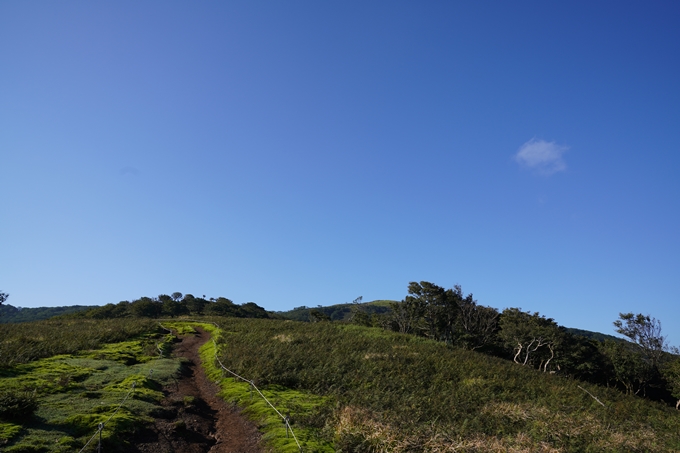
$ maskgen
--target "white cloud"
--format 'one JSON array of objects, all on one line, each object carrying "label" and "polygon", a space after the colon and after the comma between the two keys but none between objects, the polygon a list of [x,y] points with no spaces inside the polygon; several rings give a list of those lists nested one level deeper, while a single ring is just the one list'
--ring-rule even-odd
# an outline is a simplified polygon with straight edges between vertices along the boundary
[{"label": "white cloud", "polygon": [[567,151],[569,147],[556,144],[555,142],[548,142],[544,140],[533,138],[522,145],[514,157],[517,162],[521,165],[536,171],[540,174],[547,176],[562,171],[566,170],[567,166],[562,157],[562,154]]}]

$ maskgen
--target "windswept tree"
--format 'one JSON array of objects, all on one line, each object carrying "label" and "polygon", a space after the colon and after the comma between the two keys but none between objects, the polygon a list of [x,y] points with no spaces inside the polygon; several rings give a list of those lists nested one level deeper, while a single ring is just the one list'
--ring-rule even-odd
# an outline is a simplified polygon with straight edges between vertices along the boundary
[{"label": "windswept tree", "polygon": [[667,384],[667,387],[673,397],[677,400],[676,405],[676,410],[680,409],[680,357],[677,355],[680,351],[674,350],[675,355],[674,359],[663,364],[661,368],[661,372]]},{"label": "windswept tree", "polygon": [[309,318],[310,322],[314,323],[315,322],[329,321],[331,320],[330,316],[329,316],[322,311],[317,309],[312,309],[309,313]]},{"label": "windswept tree", "polygon": [[496,334],[498,313],[494,308],[479,306],[471,294],[465,296],[460,285],[447,289],[426,281],[408,283],[408,294],[403,301],[391,304],[392,313],[391,324],[393,329],[402,333],[413,333],[450,344],[460,344],[469,349],[477,349],[491,342]]},{"label": "windswept tree", "polygon": [[616,332],[627,337],[640,348],[643,357],[652,367],[657,368],[666,349],[667,349],[666,338],[661,333],[661,323],[656,319],[647,315],[628,313],[620,313],[619,319],[613,323],[616,329]]},{"label": "windswept tree", "polygon": [[238,308],[229,298],[219,297],[215,302],[211,302],[206,304],[204,310],[206,315],[225,316],[238,316],[239,312]]},{"label": "windswept tree", "polygon": [[411,334],[416,333],[421,317],[422,308],[414,298],[407,298],[400,302],[394,302],[390,304],[392,316],[393,330],[405,334]]},{"label": "windswept tree", "polygon": [[498,320],[500,313],[495,308],[478,305],[471,293],[467,297],[463,298],[459,301],[459,315],[458,322],[460,326],[460,343],[467,349],[475,350],[493,342],[496,336],[498,328]]},{"label": "windswept tree", "polygon": [[613,376],[617,383],[625,389],[626,394],[636,395],[641,392],[644,395],[646,387],[653,378],[654,374],[654,370],[650,363],[643,359],[641,350],[633,344],[623,341],[616,341],[607,339],[601,346],[601,350],[608,361],[613,372]]},{"label": "windswept tree", "polygon": [[160,316],[162,312],[162,302],[154,300],[148,297],[142,297],[136,300],[131,303],[129,308],[132,314],[137,317],[143,317],[156,318]]},{"label": "windswept tree", "polygon": [[503,311],[499,321],[500,327],[499,336],[507,346],[513,348],[513,361],[518,364],[535,366],[545,372],[553,358],[560,340],[561,332],[558,326],[552,318],[547,318],[537,313],[524,312],[517,308],[508,308]]},{"label": "windswept tree", "polygon": [[356,324],[365,326],[369,327],[372,326],[372,318],[370,314],[366,311],[365,307],[362,303],[363,298],[364,297],[360,296],[353,300],[351,304],[349,322]]},{"label": "windswept tree", "polygon": [[425,323],[425,329],[422,333],[426,336],[433,339],[437,339],[437,329],[438,319],[441,314],[444,303],[445,293],[445,289],[430,282],[422,281],[420,283],[416,282],[410,282],[408,288],[408,294],[405,299],[405,302],[413,304],[419,307],[419,311]]},{"label": "windswept tree", "polygon": [[196,298],[191,294],[187,294],[183,296],[182,302],[184,306],[186,306],[192,315],[202,315],[204,308],[209,302],[201,298]]},{"label": "windswept tree", "polygon": [[162,313],[164,316],[168,316],[172,318],[179,315],[189,314],[189,311],[185,305],[170,296],[164,295],[159,295],[158,298],[162,305]]}]

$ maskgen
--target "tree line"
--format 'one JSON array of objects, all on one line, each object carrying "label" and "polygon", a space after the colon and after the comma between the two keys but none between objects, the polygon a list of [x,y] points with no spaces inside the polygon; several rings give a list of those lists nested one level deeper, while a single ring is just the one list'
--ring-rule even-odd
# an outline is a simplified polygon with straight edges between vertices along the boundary
[{"label": "tree line", "polygon": [[155,297],[143,297],[130,301],[122,301],[116,304],[110,303],[100,307],[70,315],[70,317],[79,317],[95,319],[104,319],[133,317],[154,318],[185,316],[223,316],[249,318],[270,318],[269,312],[252,301],[239,305],[224,297],[213,298],[197,297],[191,294],[184,295],[179,292],[175,292],[170,295],[162,294]]},{"label": "tree line", "polygon": [[[607,339],[600,341],[573,334],[569,330],[537,312],[523,311],[519,308],[507,308],[502,311],[478,304],[471,294],[464,294],[460,285],[447,289],[426,281],[408,283],[408,295],[402,301],[392,303],[390,314],[369,314],[358,302],[353,308],[352,322],[368,326],[377,326],[398,332],[421,336],[448,344],[505,358],[523,366],[531,367],[546,373],[557,373],[593,383],[617,388],[626,393],[674,403],[680,409],[680,351],[669,346],[662,334],[660,321],[648,315],[623,313],[613,323],[616,332],[629,339]],[[318,313],[312,320],[322,320]]]}]

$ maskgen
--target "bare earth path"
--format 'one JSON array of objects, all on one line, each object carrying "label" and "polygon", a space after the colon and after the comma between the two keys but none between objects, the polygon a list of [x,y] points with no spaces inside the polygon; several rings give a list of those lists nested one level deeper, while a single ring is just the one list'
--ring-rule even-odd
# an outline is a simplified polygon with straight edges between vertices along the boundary
[{"label": "bare earth path", "polygon": [[131,440],[131,451],[141,453],[259,453],[263,451],[259,443],[260,435],[255,426],[240,415],[239,411],[217,396],[218,387],[208,379],[200,365],[201,361],[197,350],[210,339],[210,335],[202,329],[198,329],[198,335],[188,335],[181,338],[181,343],[175,346],[173,355],[186,358],[188,362],[180,379],[174,384],[164,389],[165,397],[162,403],[164,410],[156,419],[152,427],[141,432]]}]

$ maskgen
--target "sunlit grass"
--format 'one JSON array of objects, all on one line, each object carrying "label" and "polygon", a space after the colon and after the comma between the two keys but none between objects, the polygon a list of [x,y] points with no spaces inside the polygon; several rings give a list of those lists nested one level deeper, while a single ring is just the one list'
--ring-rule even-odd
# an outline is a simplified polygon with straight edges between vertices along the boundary
[{"label": "sunlit grass", "polygon": [[[254,380],[265,388],[280,388],[315,395],[333,403],[329,411],[319,417],[325,426],[316,433],[343,451],[570,451],[646,452],[677,451],[680,440],[680,416],[666,406],[559,376],[543,373],[496,358],[422,339],[372,328],[324,323],[299,323],[270,320],[251,320],[225,319],[219,323],[225,332],[218,340],[220,358],[227,367]],[[607,404],[604,408],[581,389],[580,384]]]},{"label": "sunlit grass", "polygon": [[[0,448],[7,452],[77,452],[97,430],[99,423],[107,422],[101,436],[108,451],[124,451],[124,436],[154,420],[152,416],[159,408],[158,404],[163,396],[160,388],[173,380],[181,365],[180,361],[166,358],[159,359],[158,347],[167,348],[171,340],[169,336],[161,334],[146,334],[136,339],[112,344],[99,344],[99,349],[88,349],[72,354],[63,354],[35,360],[12,367],[3,367],[0,377],[0,389],[8,391],[29,392],[36,395],[38,406],[32,417],[25,420],[0,420]],[[121,402],[129,394],[125,404],[116,412]],[[112,324],[102,323],[103,329]],[[27,335],[29,331],[23,331],[21,335]],[[62,335],[67,336],[68,332],[62,331]]]}]

